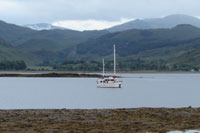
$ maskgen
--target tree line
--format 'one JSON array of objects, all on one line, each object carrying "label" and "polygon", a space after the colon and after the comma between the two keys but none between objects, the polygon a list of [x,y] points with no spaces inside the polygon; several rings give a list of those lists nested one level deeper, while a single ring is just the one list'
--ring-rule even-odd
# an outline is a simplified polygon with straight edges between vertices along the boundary
[{"label": "tree line", "polygon": [[[191,71],[191,70],[195,71],[199,71],[200,68],[197,67],[192,65],[186,64],[169,64],[169,62],[165,60],[159,59],[161,60],[153,60],[153,61],[137,59],[122,59],[117,62],[117,69],[120,71],[139,71],[146,70],[165,71]],[[101,71],[102,69],[102,62],[98,61],[91,61],[67,60],[63,62],[64,63],[54,65],[53,68],[59,70],[78,71]],[[114,70],[113,69],[113,61],[111,60],[105,62],[105,70],[110,71]]]},{"label": "tree line", "polygon": [[0,70],[23,70],[27,68],[27,67],[26,63],[22,60],[13,61],[3,60],[5,61],[1,61],[0,64]]}]

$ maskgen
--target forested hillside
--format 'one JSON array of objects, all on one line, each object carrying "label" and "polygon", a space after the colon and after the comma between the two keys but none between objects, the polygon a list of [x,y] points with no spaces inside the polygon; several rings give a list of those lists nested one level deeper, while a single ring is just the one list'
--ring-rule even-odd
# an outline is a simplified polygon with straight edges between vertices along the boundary
[{"label": "forested hillside", "polygon": [[22,60],[29,66],[48,66],[56,69],[71,70],[85,70],[89,71],[91,70],[96,71],[101,70],[101,62],[102,58],[105,58],[107,65],[107,70],[111,70],[113,65],[112,63],[113,57],[113,44],[116,44],[118,68],[129,71],[134,70],[187,70],[194,69],[196,70],[200,68],[200,56],[199,52],[200,46],[200,28],[186,24],[182,24],[172,28],[144,29],[133,29],[111,33],[105,30],[97,31],[82,31],[84,32],[69,30],[62,30],[58,29],[54,30],[45,30],[37,31],[11,24],[0,21],[0,61],[17,61]]},{"label": "forested hillside", "polygon": [[172,54],[178,54],[193,48],[193,47],[198,46],[199,46],[200,33],[200,29],[196,27],[189,25],[180,25],[176,27],[171,29],[161,29],[139,30],[130,30],[121,32],[117,32],[104,35],[96,39],[92,39],[86,42],[82,43],[77,46],[77,53],[81,55],[81,56],[90,55],[92,54],[98,56],[98,57],[102,56],[106,56],[112,54],[112,48],[113,44],[116,44],[117,52],[120,57],[135,56],[135,57],[146,58],[157,56],[169,56]]}]

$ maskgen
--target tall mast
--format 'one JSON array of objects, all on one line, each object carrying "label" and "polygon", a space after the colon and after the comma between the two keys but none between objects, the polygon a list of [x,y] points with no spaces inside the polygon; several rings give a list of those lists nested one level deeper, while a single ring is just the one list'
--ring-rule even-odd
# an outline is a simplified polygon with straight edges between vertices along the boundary
[{"label": "tall mast", "polygon": [[116,57],[115,56],[116,52],[115,48],[115,44],[113,45],[114,51],[114,76],[116,73]]},{"label": "tall mast", "polygon": [[104,62],[104,58],[103,61],[103,78],[104,76],[104,65],[105,67]]}]

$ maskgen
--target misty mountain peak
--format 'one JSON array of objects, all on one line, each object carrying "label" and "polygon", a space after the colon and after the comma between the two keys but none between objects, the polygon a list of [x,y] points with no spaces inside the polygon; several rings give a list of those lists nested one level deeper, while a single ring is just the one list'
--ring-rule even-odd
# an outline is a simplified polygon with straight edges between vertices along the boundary
[{"label": "misty mountain peak", "polygon": [[200,19],[191,16],[179,14],[173,14],[175,15],[171,15],[161,18],[153,18],[137,20],[132,21],[119,25],[112,27],[108,29],[110,32],[123,31],[123,30],[136,29],[150,29],[167,28],[172,28],[178,25],[183,24],[189,24],[198,27],[200,27]]},{"label": "misty mountain peak", "polygon": [[197,19],[197,20],[199,19],[192,16],[181,14],[172,14],[174,15],[169,15],[163,18],[168,19],[178,19],[176,18],[181,19],[190,19],[188,18],[193,19]]}]

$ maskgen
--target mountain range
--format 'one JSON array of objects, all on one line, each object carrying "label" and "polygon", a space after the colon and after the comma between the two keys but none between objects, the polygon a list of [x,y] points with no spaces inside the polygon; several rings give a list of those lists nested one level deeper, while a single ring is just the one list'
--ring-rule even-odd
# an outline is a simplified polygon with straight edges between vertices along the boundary
[{"label": "mountain range", "polygon": [[112,27],[107,29],[108,31],[113,32],[122,31],[132,29],[150,29],[167,28],[172,28],[180,24],[189,24],[198,27],[200,27],[200,19],[198,19],[198,18],[186,15],[176,14],[178,15],[171,15],[161,18],[143,19],[137,19],[123,24]]},{"label": "mountain range", "polygon": [[173,15],[162,18],[138,20],[133,21],[104,30],[83,31],[83,32],[73,30],[65,29],[38,30],[34,30],[29,28],[7,23],[0,20],[0,60],[24,60],[29,65],[40,65],[44,62],[48,62],[51,64],[62,62],[66,60],[99,60],[103,58],[110,59],[112,56],[112,46],[115,42],[117,50],[117,55],[119,59],[133,59],[156,60],[162,59],[168,61],[171,63],[186,63],[198,66],[200,67],[200,27],[200,20],[191,16],[181,15]]},{"label": "mountain range", "polygon": [[191,25],[190,25],[182,24],[184,25],[179,25],[171,29],[155,29],[143,30],[139,29],[135,30],[136,29],[120,32],[110,33],[102,36],[98,38],[89,40],[86,42],[77,45],[77,53],[82,57],[86,56],[86,58],[89,58],[85,55],[97,55],[95,56],[97,57],[93,56],[93,58],[110,55],[111,52],[112,54],[112,46],[115,42],[117,51],[117,52],[120,57],[133,58],[156,59],[158,58],[163,59],[168,59],[177,57],[188,51],[190,51],[200,46],[200,29]]}]

